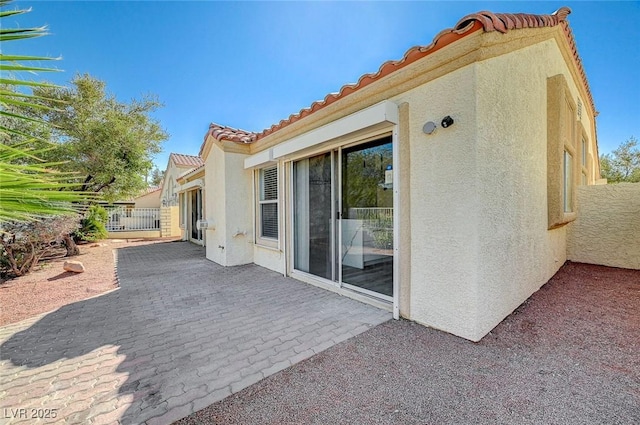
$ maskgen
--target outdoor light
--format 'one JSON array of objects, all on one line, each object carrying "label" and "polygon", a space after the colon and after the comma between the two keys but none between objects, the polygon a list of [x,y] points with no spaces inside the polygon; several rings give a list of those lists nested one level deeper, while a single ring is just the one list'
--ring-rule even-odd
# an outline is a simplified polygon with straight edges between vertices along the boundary
[{"label": "outdoor light", "polygon": [[454,120],[449,116],[447,116],[443,118],[441,122],[442,127],[445,128],[450,127],[452,124],[453,126]]}]

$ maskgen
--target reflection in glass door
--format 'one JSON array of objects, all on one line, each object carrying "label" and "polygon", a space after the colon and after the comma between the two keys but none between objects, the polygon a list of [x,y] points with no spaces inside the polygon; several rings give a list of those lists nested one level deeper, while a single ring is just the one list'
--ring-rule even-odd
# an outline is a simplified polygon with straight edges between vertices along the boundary
[{"label": "reflection in glass door", "polygon": [[393,296],[393,170],[392,139],[388,137],[377,141],[345,149],[341,153],[341,244],[340,248],[341,278],[342,283],[387,296]]},{"label": "reflection in glass door", "polygon": [[332,161],[330,152],[295,162],[293,167],[294,213],[293,221],[294,227],[294,269],[328,279],[333,279],[333,273],[332,248],[333,244],[332,203]]},{"label": "reflection in glass door", "polygon": [[372,142],[336,150],[293,162],[293,268],[334,282],[352,289],[384,298],[393,296],[393,232],[394,220],[393,201],[392,138],[389,136]]},{"label": "reflection in glass door", "polygon": [[188,192],[189,194],[191,203],[190,208],[191,217],[190,224],[190,236],[191,240],[198,242],[202,240],[202,231],[197,228],[197,222],[202,219],[202,189],[197,190]]}]

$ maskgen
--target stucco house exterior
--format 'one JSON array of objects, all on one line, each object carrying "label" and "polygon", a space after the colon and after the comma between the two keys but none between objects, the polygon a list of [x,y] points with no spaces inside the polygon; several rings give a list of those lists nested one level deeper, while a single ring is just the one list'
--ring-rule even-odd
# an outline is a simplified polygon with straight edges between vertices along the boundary
[{"label": "stucco house exterior", "polygon": [[202,175],[182,175],[179,182],[202,179],[207,259],[226,266],[254,263],[305,282],[391,310],[396,318],[400,316],[477,342],[552,277],[567,259],[567,227],[577,216],[576,187],[595,184],[600,177],[595,122],[596,111],[581,61],[567,20],[570,10],[564,7],[550,15],[508,14],[482,12],[464,17],[454,27],[437,33],[431,44],[409,49],[401,60],[385,62],[376,73],[366,75],[266,130],[256,133],[211,123],[201,148]]},{"label": "stucco house exterior", "polygon": [[151,187],[146,190],[143,194],[133,199],[135,208],[160,208],[161,204],[160,198],[162,187]]},{"label": "stucco house exterior", "polygon": [[[199,244],[204,244],[203,232],[196,228],[196,223],[204,217],[203,186],[204,161],[198,156],[175,153],[171,153],[165,171],[162,183],[162,189],[160,197],[161,206],[166,209],[168,217],[163,222],[170,223],[169,229],[163,233],[172,236],[180,235],[183,240],[190,240]],[[193,171],[198,169],[203,172],[191,181],[179,180],[184,176],[190,175]]]},{"label": "stucco house exterior", "polygon": [[205,207],[205,196],[204,183],[205,171],[204,162],[197,167],[185,172],[177,177],[179,200],[179,216],[180,228],[183,229],[182,239],[187,240],[200,245],[206,245],[204,227]]}]

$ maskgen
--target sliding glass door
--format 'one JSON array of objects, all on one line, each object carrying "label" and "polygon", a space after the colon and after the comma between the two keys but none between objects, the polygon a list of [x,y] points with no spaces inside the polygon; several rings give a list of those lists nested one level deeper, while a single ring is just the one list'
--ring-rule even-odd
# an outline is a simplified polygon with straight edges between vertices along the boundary
[{"label": "sliding glass door", "polygon": [[197,222],[203,218],[202,189],[198,189],[192,191],[186,192],[190,198],[190,221],[189,225],[190,235],[190,240],[194,242],[202,242],[202,230],[197,228]]},{"label": "sliding glass door", "polygon": [[341,239],[340,254],[342,283],[387,296],[393,296],[393,175],[392,166],[393,162],[391,137],[341,150]]},{"label": "sliding glass door", "polygon": [[332,280],[334,276],[333,267],[333,246],[334,242],[332,212],[333,195],[332,188],[332,154],[329,152],[324,154],[301,160],[294,163],[293,171],[294,203],[294,214],[293,218],[294,230],[294,269]]},{"label": "sliding glass door", "polygon": [[383,298],[393,296],[393,169],[392,140],[390,136],[371,142],[332,151],[293,162],[293,269],[329,280],[338,285]]}]

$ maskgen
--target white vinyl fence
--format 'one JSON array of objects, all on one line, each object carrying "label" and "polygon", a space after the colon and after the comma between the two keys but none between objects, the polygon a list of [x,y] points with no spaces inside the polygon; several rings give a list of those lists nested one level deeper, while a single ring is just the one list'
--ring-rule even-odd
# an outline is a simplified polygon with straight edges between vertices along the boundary
[{"label": "white vinyl fence", "polygon": [[106,208],[109,215],[106,227],[107,231],[111,232],[145,230],[160,230],[160,208],[138,208],[117,207],[113,208]]}]

